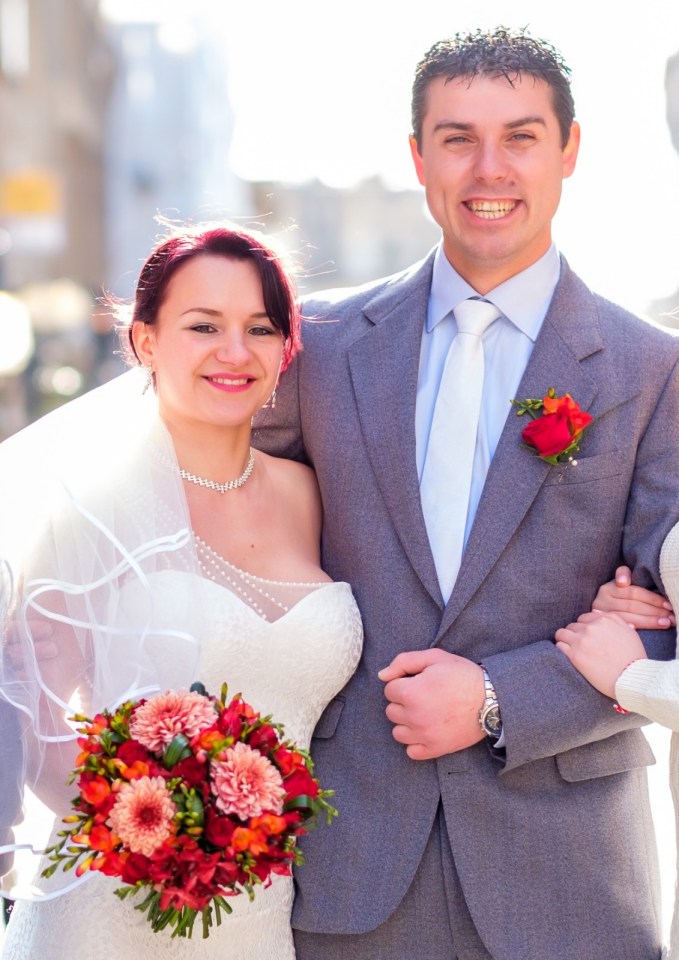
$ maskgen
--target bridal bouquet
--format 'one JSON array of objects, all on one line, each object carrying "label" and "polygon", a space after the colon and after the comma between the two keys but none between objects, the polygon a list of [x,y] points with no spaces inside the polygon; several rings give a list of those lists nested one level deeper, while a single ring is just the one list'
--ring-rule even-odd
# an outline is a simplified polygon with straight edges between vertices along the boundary
[{"label": "bridal bouquet", "polygon": [[78,876],[91,869],[120,878],[125,885],[114,892],[122,899],[142,889],[147,893],[137,908],[145,913],[155,932],[171,926],[174,936],[191,936],[197,915],[202,915],[203,936],[207,938],[213,918],[221,924],[221,911],[232,912],[226,898],[246,892],[252,900],[256,884],[270,884],[272,874],[290,875],[292,865],[304,862],[296,839],[314,824],[317,814],[323,812],[328,823],[337,812],[326,800],[333,792],[320,789],[309,755],[284,738],[283,727],[260,715],[238,695],[227,702],[227,686],[223,685],[219,699],[209,694],[200,683],[188,690],[169,691],[145,700],[125,702],[112,712],[104,711],[91,719],[77,714],[80,750],[69,782],[77,781],[78,795],[72,802],[74,812],[63,820],[69,827],[58,834],[60,840],[46,851],[53,862],[43,876],[74,868]]}]

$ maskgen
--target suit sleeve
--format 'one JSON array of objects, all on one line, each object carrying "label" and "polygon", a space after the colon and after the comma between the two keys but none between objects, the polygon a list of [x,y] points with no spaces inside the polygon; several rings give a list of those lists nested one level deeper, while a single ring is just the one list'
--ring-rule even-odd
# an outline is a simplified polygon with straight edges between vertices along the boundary
[{"label": "suit sleeve", "polygon": [[[23,760],[21,732],[15,709],[4,700],[0,698],[0,727],[2,734],[0,741],[0,768],[3,772],[0,781],[0,847],[13,842],[12,827],[21,821],[22,796],[21,785],[23,777]],[[0,854],[0,878],[9,872],[12,866],[12,854]]]},{"label": "suit sleeve", "polygon": [[301,420],[299,390],[299,373],[302,354],[298,354],[282,375],[277,389],[275,406],[269,405],[258,412],[253,421],[252,443],[254,447],[272,455],[308,463],[304,444]]},{"label": "suit sleeve", "polygon": [[[610,737],[649,721],[635,713],[622,716],[613,709],[611,700],[596,692],[556,648],[551,637],[483,658],[494,685],[501,707],[506,746],[505,772],[535,760],[559,754]],[[621,561],[632,567],[634,582],[662,591],[659,569],[660,552],[665,537],[679,517],[679,363],[675,363],[661,393],[657,404],[639,441],[621,541]],[[674,658],[676,643],[675,630],[641,632],[641,636],[651,660],[666,661]]]}]

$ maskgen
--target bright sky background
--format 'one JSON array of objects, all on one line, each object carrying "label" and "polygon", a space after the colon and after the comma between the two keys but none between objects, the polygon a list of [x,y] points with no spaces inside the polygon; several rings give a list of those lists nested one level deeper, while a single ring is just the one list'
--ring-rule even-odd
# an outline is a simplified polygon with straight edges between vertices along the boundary
[{"label": "bright sky background", "polygon": [[230,4],[213,0],[107,0],[118,19],[155,15],[189,35],[185,22],[189,11],[207,19],[222,36],[236,124],[231,163],[241,178],[297,182],[317,177],[334,186],[347,186],[377,173],[392,187],[418,189],[408,149],[410,87],[415,64],[432,43],[459,30],[497,25],[524,26],[557,45],[572,68],[577,116],[584,130],[578,169],[565,186],[563,203],[555,224],[555,238],[574,268],[597,290],[637,311],[679,288],[679,157],[672,148],[665,116],[664,75],[667,57],[679,50],[679,3],[662,0],[597,0],[577,10],[542,0],[489,0],[476,4],[422,0],[401,9],[391,0],[344,0],[334,3],[305,0],[259,0],[255,3]]}]

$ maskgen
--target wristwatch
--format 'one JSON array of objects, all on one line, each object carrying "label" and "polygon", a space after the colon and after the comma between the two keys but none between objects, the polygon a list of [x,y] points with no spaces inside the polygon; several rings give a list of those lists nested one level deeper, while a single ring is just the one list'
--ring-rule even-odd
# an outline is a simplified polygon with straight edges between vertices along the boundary
[{"label": "wristwatch", "polygon": [[483,672],[485,698],[479,716],[479,723],[485,735],[496,740],[502,735],[502,723],[499,705],[493,684],[484,666],[480,664]]}]

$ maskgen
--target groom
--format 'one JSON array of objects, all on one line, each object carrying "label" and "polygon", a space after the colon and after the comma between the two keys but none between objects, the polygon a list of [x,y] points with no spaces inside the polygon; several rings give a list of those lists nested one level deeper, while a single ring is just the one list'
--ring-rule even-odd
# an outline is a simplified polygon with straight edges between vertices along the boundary
[{"label": "groom", "polygon": [[[412,102],[414,164],[443,237],[434,252],[403,273],[350,292],[334,291],[305,303],[305,348],[283,380],[278,408],[262,418],[260,441],[269,451],[306,458],[316,469],[324,501],[323,563],[329,574],[352,585],[364,618],[365,652],[355,676],[323,714],[312,747],[319,778],[336,788],[337,824],[308,836],[293,920],[299,960],[609,960],[656,960],[660,955],[657,867],[644,768],[654,760],[634,715],[622,715],[575,672],[553,644],[554,631],[589,609],[598,586],[624,561],[634,568],[636,582],[659,587],[658,558],[662,540],[679,515],[679,342],[590,292],[552,245],[551,228],[564,180],[575,169],[579,140],[567,67],[550,44],[503,29],[440,41],[417,66]],[[551,387],[592,415],[573,460],[551,464],[521,442],[527,417],[518,417],[509,399],[543,398]],[[463,334],[461,302],[483,297],[496,308],[475,355],[452,384],[446,381],[447,359]],[[675,637],[648,630],[644,637],[651,658],[671,658]],[[480,359],[482,366],[443,418],[438,411]],[[483,378],[480,413],[466,406]],[[471,475],[465,479],[464,445],[472,449]],[[462,497],[464,505],[449,519],[445,508]],[[591,219],[605,216],[605,196]]]}]

